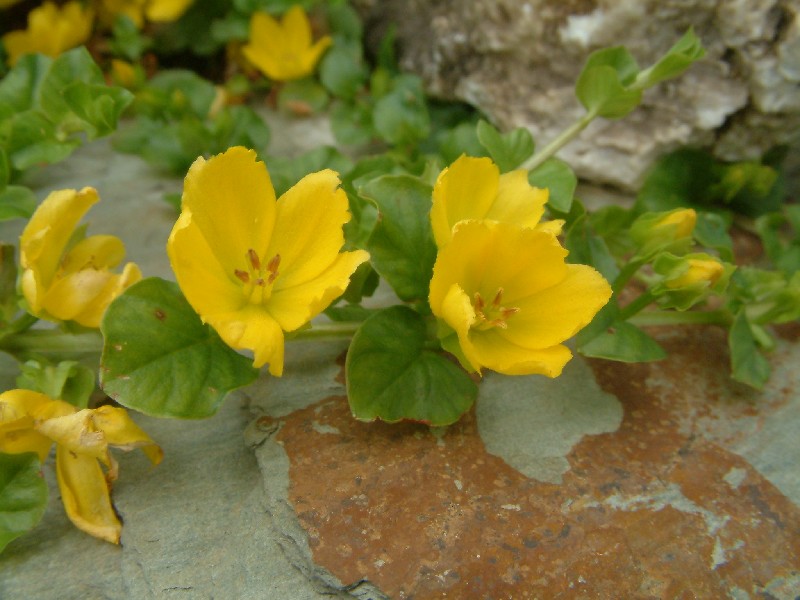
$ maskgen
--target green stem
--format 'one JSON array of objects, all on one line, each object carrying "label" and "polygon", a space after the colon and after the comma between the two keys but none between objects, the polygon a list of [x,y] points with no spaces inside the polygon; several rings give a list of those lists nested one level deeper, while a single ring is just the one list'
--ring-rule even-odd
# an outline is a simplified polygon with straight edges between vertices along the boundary
[{"label": "green stem", "polygon": [[0,341],[0,350],[14,355],[31,353],[40,354],[100,354],[103,347],[103,339],[99,331],[92,331],[74,334],[66,333],[56,330],[29,330],[7,336]]},{"label": "green stem", "polygon": [[641,311],[653,302],[655,298],[650,291],[646,291],[639,296],[624,307],[620,309],[619,316],[621,320],[627,320]]},{"label": "green stem", "polygon": [[523,164],[520,168],[532,171],[554,155],[565,145],[573,139],[591,123],[597,115],[595,112],[588,112],[563,131],[546,146]]},{"label": "green stem", "polygon": [[349,321],[347,322],[337,322],[317,324],[312,325],[312,327],[295,332],[289,338],[287,335],[287,341],[306,340],[344,339],[352,337],[363,322]]},{"label": "green stem", "polygon": [[729,311],[725,310],[715,310],[713,311],[650,311],[640,312],[629,319],[631,323],[638,326],[659,325],[704,324],[730,325],[732,321],[732,317]]},{"label": "green stem", "polygon": [[632,260],[624,266],[614,281],[612,287],[613,292],[616,294],[620,292],[640,268],[644,263],[644,261],[638,260]]}]

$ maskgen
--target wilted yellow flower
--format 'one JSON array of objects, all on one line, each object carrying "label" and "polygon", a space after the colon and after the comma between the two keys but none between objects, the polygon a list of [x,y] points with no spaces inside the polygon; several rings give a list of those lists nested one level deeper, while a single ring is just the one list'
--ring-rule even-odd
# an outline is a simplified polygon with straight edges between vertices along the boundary
[{"label": "wilted yellow flower", "polygon": [[77,225],[90,206],[100,200],[95,189],[87,187],[81,190],[62,190],[53,192],[43,201],[29,221],[20,238],[20,261],[23,271],[19,282],[30,313],[44,319],[62,321],[71,320],[88,327],[98,327],[108,304],[129,286],[141,279],[141,272],[135,263],[127,263],[120,275],[110,272],[124,259],[125,249],[121,240],[111,235],[98,235],[75,241],[73,237]]},{"label": "wilted yellow flower", "polygon": [[571,357],[571,351],[562,343],[588,324],[611,296],[611,288],[604,278],[591,267],[565,263],[567,252],[552,233],[491,221],[463,221],[455,227],[452,240],[440,250],[434,267],[429,299],[432,312],[440,321],[440,336],[444,348],[455,354],[467,369],[477,371],[486,368],[509,375],[538,374],[557,377]]},{"label": "wilted yellow flower", "polygon": [[[56,443],[56,470],[58,483],[66,513],[75,526],[91,535],[118,544],[122,526],[114,511],[110,497],[110,485],[118,476],[118,464],[109,451],[110,445],[127,451],[140,447],[155,465],[161,461],[163,451],[131,419],[124,409],[109,406],[80,410],[70,404],[30,390],[16,389],[0,394],[0,452],[11,453],[36,452],[42,462]],[[103,473],[101,463],[108,471]]]},{"label": "wilted yellow flower", "polygon": [[270,373],[279,377],[283,371],[284,333],[296,330],[316,316],[345,291],[353,271],[369,257],[365,251],[340,252],[344,242],[342,227],[350,218],[347,198],[335,171],[325,170],[306,176],[277,200],[267,169],[252,150],[235,147],[208,160],[199,157],[189,170],[185,180],[181,214],[169,237],[167,250],[177,280],[187,300],[204,321],[210,324],[230,347],[253,350],[255,368],[269,363]]},{"label": "wilted yellow flower", "polygon": [[323,53],[332,43],[330,36],[324,36],[312,45],[312,36],[311,27],[307,16],[301,5],[293,5],[283,16],[280,22],[264,12],[255,12],[251,17],[249,43],[242,47],[242,51],[247,60],[271,79],[278,81],[285,81],[299,79],[311,74]]},{"label": "wilted yellow flower", "polygon": [[194,0],[100,0],[99,8],[102,19],[107,23],[113,23],[114,18],[119,15],[124,15],[128,17],[139,27],[143,25],[145,20],[153,22],[172,22],[181,17]]},{"label": "wilted yellow flower", "polygon": [[560,231],[564,221],[552,221],[540,223],[549,194],[548,190],[534,187],[529,184],[527,170],[515,170],[501,175],[498,167],[488,158],[469,157],[462,155],[439,175],[433,189],[433,202],[431,212],[431,222],[437,246],[442,247],[450,241],[454,225],[465,220],[488,220],[511,223],[521,226],[549,231],[557,236]]},{"label": "wilted yellow flower", "polygon": [[14,66],[21,56],[34,53],[39,53],[55,57],[65,51],[84,43],[91,35],[94,19],[94,13],[92,9],[84,7],[80,2],[73,0],[60,7],[52,2],[45,2],[39,7],[32,10],[28,16],[28,26],[26,30],[13,31],[6,34],[1,38],[8,54],[8,63]]}]

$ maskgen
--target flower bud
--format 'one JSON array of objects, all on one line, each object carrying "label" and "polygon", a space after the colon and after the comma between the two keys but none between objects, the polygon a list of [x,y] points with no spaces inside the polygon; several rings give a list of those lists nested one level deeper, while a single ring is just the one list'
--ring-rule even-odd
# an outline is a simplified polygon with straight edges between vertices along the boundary
[{"label": "flower bud", "polygon": [[639,247],[638,256],[646,259],[661,251],[667,250],[673,252],[688,251],[697,218],[696,212],[692,209],[680,208],[668,212],[646,213],[637,218],[631,226],[630,235],[634,243]]},{"label": "flower bud", "polygon": [[663,307],[684,310],[704,300],[712,293],[720,293],[727,287],[728,281],[735,267],[705,253],[697,253],[679,256],[665,252],[657,256],[652,267],[660,279],[651,289],[651,293],[658,298],[659,304]]},{"label": "flower bud", "polygon": [[687,259],[686,263],[687,267],[684,273],[673,278],[665,280],[664,283],[669,289],[677,289],[697,285],[702,285],[708,283],[711,287],[718,281],[725,271],[724,266],[716,259],[711,258],[707,259]]}]

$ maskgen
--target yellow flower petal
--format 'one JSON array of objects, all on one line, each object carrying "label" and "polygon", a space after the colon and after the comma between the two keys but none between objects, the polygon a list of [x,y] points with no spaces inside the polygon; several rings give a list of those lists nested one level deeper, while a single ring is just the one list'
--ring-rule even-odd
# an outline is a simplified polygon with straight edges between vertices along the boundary
[{"label": "yellow flower petal", "polygon": [[270,373],[275,376],[282,376],[284,353],[284,336],[279,324],[260,306],[248,305],[241,310],[234,313],[214,315],[207,318],[207,322],[217,331],[222,339],[230,346],[235,349],[248,349],[254,351],[254,359],[253,366],[259,368],[268,363]]},{"label": "yellow flower petal", "polygon": [[154,22],[171,22],[176,20],[182,16],[193,2],[193,0],[150,0],[147,4],[145,10],[145,14],[148,20]]},{"label": "yellow flower petal", "polygon": [[207,161],[199,157],[191,167],[185,179],[182,204],[192,215],[192,220],[223,265],[243,265],[249,249],[253,249],[260,256],[264,256],[273,229],[275,217],[275,195],[268,172],[263,162],[257,161],[255,152],[241,147],[233,147]]},{"label": "yellow flower petal", "polygon": [[39,285],[49,287],[60,264],[64,250],[77,225],[89,208],[100,200],[95,189],[87,187],[79,191],[73,190],[63,190],[52,192],[37,208],[20,236],[20,263],[24,269],[35,268]]},{"label": "yellow flower petal", "polygon": [[125,248],[123,243],[119,238],[109,235],[95,235],[84,239],[77,243],[64,257],[61,263],[61,267],[64,272],[71,273],[84,269],[102,269],[116,267],[123,259],[125,255]]},{"label": "yellow flower petal", "polygon": [[86,269],[69,274],[57,280],[48,291],[42,303],[42,308],[50,315],[61,321],[73,320],[87,327],[98,327],[104,313],[111,301],[127,287],[141,278],[141,273],[135,264],[129,263],[121,275],[102,270]]},{"label": "yellow flower petal", "polygon": [[611,295],[611,289],[607,281],[593,268],[583,265],[568,264],[565,278],[557,284],[527,297],[514,300],[514,305],[521,310],[513,317],[514,325],[498,334],[514,343],[535,348],[545,348],[558,344],[571,337],[590,322],[594,316],[607,302]]},{"label": "yellow flower petal", "polygon": [[210,247],[200,231],[193,223],[193,214],[188,209],[184,209],[172,230],[167,245],[168,256],[177,280],[186,299],[198,314],[205,316],[235,311],[242,307],[246,301],[242,291],[241,282],[235,279],[235,265],[223,266],[215,253]]},{"label": "yellow flower petal", "polygon": [[515,224],[521,227],[536,227],[544,213],[544,208],[549,196],[548,190],[532,187],[528,180],[528,173],[524,170],[517,170],[500,175],[496,198],[489,209],[482,218]]},{"label": "yellow flower petal", "polygon": [[283,16],[281,20],[281,26],[288,42],[289,50],[293,52],[299,53],[308,48],[311,44],[312,40],[310,23],[304,10],[298,3],[289,8]]},{"label": "yellow flower petal", "polygon": [[470,298],[458,284],[453,284],[445,295],[440,308],[440,316],[455,332],[459,339],[463,356],[467,360],[474,371],[480,371],[482,365],[469,338],[469,330],[475,324],[476,314]]},{"label": "yellow flower petal", "polygon": [[503,335],[502,330],[495,329],[488,331],[479,332],[470,336],[470,340],[474,348],[474,353],[478,361],[487,368],[497,372],[509,375],[524,375],[539,374],[553,378],[559,376],[572,355],[569,349],[563,345],[557,345],[547,348],[532,348],[521,346],[510,342]]},{"label": "yellow flower petal", "polygon": [[431,222],[437,246],[442,247],[451,240],[453,227],[460,221],[471,219],[482,219],[490,209],[497,195],[499,184],[499,169],[490,159],[469,157],[462,155],[439,175],[433,189],[431,216]]},{"label": "yellow flower petal", "polygon": [[66,513],[75,526],[95,537],[118,545],[122,526],[117,518],[111,503],[108,485],[98,461],[91,456],[72,453],[66,447],[58,446],[56,454],[57,479]]},{"label": "yellow flower petal", "polygon": [[292,287],[275,288],[269,303],[269,311],[284,331],[292,331],[302,326],[323,311],[333,300],[341,295],[348,286],[350,278],[358,266],[369,259],[369,254],[362,250],[338,254],[332,264],[327,269],[310,280]]},{"label": "yellow flower petal", "polygon": [[58,444],[59,449],[64,448],[73,453],[92,457],[108,464],[108,444],[102,431],[99,430],[94,421],[92,409],[83,409],[68,415],[47,419],[37,424],[37,430]]},{"label": "yellow flower petal", "polygon": [[154,465],[160,463],[163,457],[163,451],[131,418],[126,410],[110,406],[103,406],[93,410],[93,419],[96,427],[102,431],[108,444],[126,451],[136,448],[141,448]]},{"label": "yellow flower petal", "polygon": [[344,243],[342,226],[350,220],[347,195],[340,187],[340,181],[336,173],[328,169],[306,176],[278,199],[276,221],[281,225],[275,229],[265,257],[280,256],[280,275],[275,284],[275,291],[304,283],[311,280],[330,267]]}]

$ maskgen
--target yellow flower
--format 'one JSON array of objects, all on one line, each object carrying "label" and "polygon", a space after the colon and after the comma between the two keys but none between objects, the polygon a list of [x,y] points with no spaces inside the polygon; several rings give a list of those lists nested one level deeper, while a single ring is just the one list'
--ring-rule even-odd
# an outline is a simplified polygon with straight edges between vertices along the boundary
[{"label": "yellow flower", "polygon": [[124,245],[118,238],[108,235],[92,236],[72,243],[76,226],[86,212],[99,198],[95,189],[87,187],[80,191],[62,190],[53,192],[43,201],[29,221],[20,238],[20,261],[23,271],[19,282],[30,313],[41,318],[59,321],[72,320],[86,327],[98,327],[108,304],[129,286],[141,279],[141,272],[135,263],[127,263],[120,275],[108,271],[122,262],[125,252]]},{"label": "yellow flower", "polygon": [[[109,451],[109,445],[127,450],[140,447],[155,465],[161,461],[162,451],[130,418],[124,409],[105,406],[95,409],[78,409],[72,405],[29,390],[15,389],[0,394],[0,452],[12,453],[35,452],[43,462],[56,443],[56,470],[58,483],[66,513],[75,526],[91,535],[118,544],[122,526],[116,515],[110,499],[110,485],[118,476],[118,465]],[[108,469],[105,475],[100,463]]]},{"label": "yellow flower", "polygon": [[140,28],[144,23],[145,19],[152,22],[172,22],[181,17],[194,0],[101,0],[99,7],[102,19],[108,24],[113,23],[114,18],[119,15],[124,15],[128,17]]},{"label": "yellow flower", "polygon": [[490,159],[462,156],[440,173],[434,186],[431,214],[431,222],[437,246],[441,248],[450,241],[454,226],[462,220],[488,220],[511,223],[521,226],[549,231],[557,236],[564,222],[559,220],[540,223],[549,194],[548,190],[533,187],[529,184],[527,170],[516,170],[501,175],[498,168]]},{"label": "yellow flower", "polygon": [[567,252],[551,233],[498,222],[482,221],[465,221],[456,226],[452,240],[440,250],[434,268],[429,297],[432,312],[440,321],[440,335],[444,347],[456,355],[467,369],[477,371],[484,367],[509,375],[538,374],[557,377],[571,357],[571,351],[562,343],[588,324],[611,296],[610,286],[600,274],[590,267],[565,263]]},{"label": "yellow flower", "polygon": [[90,36],[93,27],[94,13],[90,8],[84,8],[80,2],[73,0],[60,7],[52,2],[45,2],[39,7],[32,10],[28,16],[28,26],[26,30],[8,32],[2,39],[9,57],[8,62],[13,66],[24,54],[39,53],[54,57],[69,49],[83,44]]},{"label": "yellow flower", "polygon": [[243,55],[257,68],[270,78],[277,81],[285,81],[299,79],[311,74],[324,51],[331,45],[332,39],[326,35],[312,45],[311,27],[307,16],[301,6],[295,4],[283,16],[280,23],[265,12],[256,12],[251,16],[249,43],[242,48]]},{"label": "yellow flower", "polygon": [[283,371],[284,333],[297,330],[324,309],[345,290],[353,271],[370,256],[364,251],[339,252],[344,242],[342,227],[350,218],[347,197],[335,172],[327,170],[307,175],[277,200],[265,165],[256,159],[255,151],[235,147],[208,160],[199,157],[189,170],[185,180],[181,214],[169,237],[167,250],[177,280],[187,300],[204,321],[211,325],[230,347],[254,351],[254,367],[269,363],[270,373],[279,377]]}]

